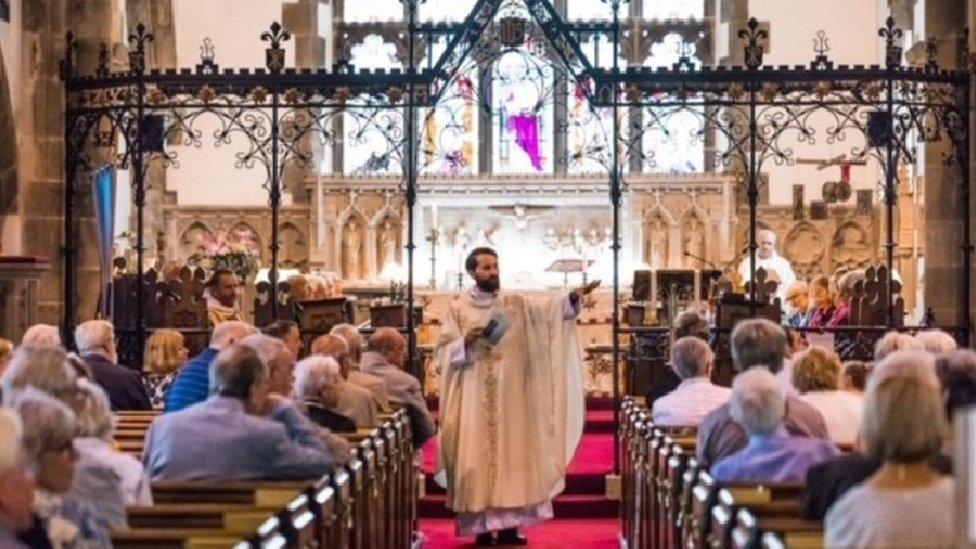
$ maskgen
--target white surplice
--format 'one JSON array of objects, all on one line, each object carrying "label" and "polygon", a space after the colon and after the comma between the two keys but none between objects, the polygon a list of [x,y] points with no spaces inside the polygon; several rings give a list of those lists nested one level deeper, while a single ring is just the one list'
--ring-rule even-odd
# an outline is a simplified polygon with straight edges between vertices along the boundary
[{"label": "white surplice", "polygon": [[[459,533],[469,534],[528,525],[552,517],[551,499],[563,490],[566,470],[581,437],[584,415],[582,356],[576,323],[578,304],[571,304],[565,295],[532,297],[515,294],[488,294],[476,290],[457,297],[451,304],[438,345],[437,358],[441,374],[440,410],[441,418],[437,479],[447,490],[447,506],[458,514]],[[494,348],[481,339],[466,350],[462,335],[473,328],[485,326],[492,315],[505,315],[509,328]]]}]

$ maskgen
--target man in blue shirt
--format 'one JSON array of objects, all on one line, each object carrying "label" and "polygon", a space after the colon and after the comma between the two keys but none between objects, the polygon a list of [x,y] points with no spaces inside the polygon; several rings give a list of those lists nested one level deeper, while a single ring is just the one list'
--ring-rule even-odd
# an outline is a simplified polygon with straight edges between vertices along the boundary
[{"label": "man in blue shirt", "polygon": [[733,382],[733,390],[730,402],[731,417],[744,428],[748,437],[748,443],[746,447],[717,462],[711,469],[712,477],[719,482],[805,482],[808,468],[839,455],[838,449],[829,441],[816,438],[789,435],[784,426],[787,402],[783,391],[774,375],[764,368],[754,368],[738,375]]},{"label": "man in blue shirt", "polygon": [[256,333],[256,329],[248,324],[236,321],[228,321],[215,326],[211,336],[210,346],[184,365],[180,370],[171,385],[166,397],[165,412],[175,412],[194,404],[206,400],[209,394],[209,370],[211,365],[220,351],[238,342],[249,335]]}]

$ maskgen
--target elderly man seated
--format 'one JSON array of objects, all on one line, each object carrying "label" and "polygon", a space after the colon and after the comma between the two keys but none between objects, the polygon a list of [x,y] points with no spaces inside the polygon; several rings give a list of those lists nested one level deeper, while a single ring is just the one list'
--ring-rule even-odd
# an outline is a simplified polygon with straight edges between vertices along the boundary
[{"label": "elderly man seated", "polygon": [[385,381],[392,403],[406,406],[410,417],[414,443],[418,447],[435,434],[436,427],[423,397],[420,382],[413,376],[403,370],[406,362],[407,350],[407,341],[395,328],[383,327],[376,330],[369,340],[370,351],[363,354],[361,365],[362,370],[380,377]]},{"label": "elderly man seated", "polygon": [[[782,370],[787,350],[787,337],[785,331],[778,325],[766,319],[751,319],[738,322],[731,335],[731,350],[734,366],[737,372],[744,372],[753,368],[761,368],[775,375]],[[743,427],[731,416],[730,407],[726,404],[709,413],[699,426],[697,452],[699,463],[707,467],[744,448],[748,442],[748,437]],[[785,428],[790,435],[827,439],[828,433],[824,419],[815,408],[795,397],[787,396],[785,407]],[[777,380],[785,395],[788,391],[782,380]]]},{"label": "elderly man seated", "polygon": [[361,345],[361,337],[359,342],[351,341],[352,336],[331,333],[318,337],[313,343],[313,353],[334,358],[340,366],[342,377],[349,382],[370,391],[380,411],[386,412],[390,411],[388,394],[386,384],[381,377],[364,372],[359,369],[359,363],[361,359],[361,348],[358,354],[353,352],[355,345]]},{"label": "elderly man seated", "polygon": [[805,480],[808,468],[839,455],[837,448],[830,442],[818,439],[789,435],[783,425],[786,411],[786,398],[775,377],[766,369],[754,368],[737,376],[734,380],[730,406],[732,416],[745,430],[749,438],[747,447],[717,462],[711,469],[712,477],[719,482],[747,481],[752,482],[785,482]]},{"label": "elderly man seated", "polygon": [[165,412],[174,412],[205,400],[209,394],[209,368],[220,351],[238,342],[242,339],[256,332],[254,327],[243,322],[235,321],[228,321],[215,326],[212,333],[209,346],[188,362],[179,370],[166,395]]},{"label": "elderly man seated", "polygon": [[698,337],[686,336],[676,341],[672,349],[671,360],[672,367],[681,380],[680,385],[672,392],[653,403],[653,423],[658,426],[697,426],[707,414],[728,401],[731,393],[730,389],[712,384],[709,379],[714,361],[714,356],[707,343]]},{"label": "elderly man seated", "polygon": [[[380,400],[376,393],[367,388],[355,383],[343,376],[343,380],[339,385],[339,398],[335,411],[353,420],[358,427],[370,427],[378,424],[378,413],[389,405],[386,399],[386,385],[383,380],[378,378],[383,387],[384,401]],[[322,335],[312,342],[312,354],[333,358],[340,366],[340,372],[343,372],[343,364],[348,364],[348,348],[346,342],[340,336],[332,335]]]},{"label": "elderly man seated", "polygon": [[22,428],[20,420],[15,412],[5,409],[0,411],[0,547],[12,549],[25,549],[29,546],[21,542],[16,536],[31,529],[33,522],[33,503],[35,486],[34,475],[29,472],[22,441]]},{"label": "elderly man seated", "polygon": [[152,408],[150,397],[139,372],[119,365],[115,344],[115,336],[112,324],[103,320],[91,320],[78,325],[74,332],[75,342],[82,359],[90,369],[97,384],[103,388],[109,398],[113,410],[148,410]]},{"label": "elderly man seated", "polygon": [[270,414],[273,419],[266,417],[266,411],[274,406],[269,400],[270,385],[268,368],[254,349],[240,345],[220,351],[210,370],[211,396],[205,401],[184,410],[162,416],[154,422],[146,436],[144,463],[152,479],[253,478],[314,478],[330,471],[332,460],[318,433],[300,425],[283,423],[294,416]]},{"label": "elderly man seated", "polygon": [[299,362],[295,369],[295,396],[310,419],[318,425],[339,432],[352,432],[356,430],[356,424],[349,418],[335,411],[336,406],[339,400],[340,386],[343,381],[338,363],[333,358],[324,356],[311,356]]}]

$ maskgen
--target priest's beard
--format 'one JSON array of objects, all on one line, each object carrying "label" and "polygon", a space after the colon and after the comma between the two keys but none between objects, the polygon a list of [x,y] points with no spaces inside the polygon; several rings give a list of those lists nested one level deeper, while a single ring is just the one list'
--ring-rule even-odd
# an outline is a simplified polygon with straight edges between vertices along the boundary
[{"label": "priest's beard", "polygon": [[479,278],[475,278],[476,286],[482,291],[486,293],[493,293],[498,291],[500,287],[499,277],[495,276],[491,276],[483,279]]}]

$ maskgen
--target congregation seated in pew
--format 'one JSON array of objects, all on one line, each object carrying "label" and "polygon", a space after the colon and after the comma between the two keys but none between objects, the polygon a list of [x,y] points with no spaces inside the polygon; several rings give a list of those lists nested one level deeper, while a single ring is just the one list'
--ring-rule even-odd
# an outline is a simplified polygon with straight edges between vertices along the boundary
[{"label": "congregation seated in pew", "polygon": [[654,424],[663,427],[697,427],[706,415],[728,401],[731,394],[731,389],[713,384],[710,379],[714,361],[714,355],[706,341],[694,336],[685,336],[675,342],[671,354],[671,366],[682,381],[675,390],[655,401],[652,406]]},{"label": "congregation seated in pew", "polygon": [[113,410],[147,410],[152,408],[149,395],[140,373],[117,363],[116,340],[113,324],[103,320],[91,320],[82,323],[75,328],[74,336],[79,355],[92,372],[95,382],[103,388],[109,398]]},{"label": "congregation seated in pew", "polygon": [[[938,383],[934,375],[893,375],[882,378],[877,371],[869,384],[865,400],[865,412],[861,429],[867,456],[881,464],[880,468],[860,485],[849,489],[827,512],[825,523],[825,540],[828,547],[878,547],[882,546],[921,547],[947,547],[953,544],[953,518],[954,481],[931,466],[931,461],[941,453],[945,429],[945,413]],[[922,357],[923,353],[895,353],[889,358],[906,360],[905,368]]]},{"label": "congregation seated in pew", "polygon": [[[390,405],[381,401],[376,390],[372,390],[354,382],[344,373],[343,378],[339,385],[339,399],[334,411],[353,420],[358,428],[374,427],[378,422],[378,415],[383,407]],[[312,354],[334,358],[340,366],[340,370],[345,373],[350,371],[342,366],[348,363],[348,346],[345,340],[340,336],[327,334],[316,338],[312,344]],[[382,387],[385,393],[385,382]]]},{"label": "congregation seated in pew", "polygon": [[814,346],[804,351],[794,359],[792,379],[793,384],[801,394],[800,399],[815,408],[824,418],[830,439],[836,444],[853,445],[857,437],[857,429],[860,424],[863,406],[863,397],[858,393],[840,389],[840,379],[842,366],[839,356],[832,350]]},{"label": "congregation seated in pew", "polygon": [[22,542],[31,547],[71,547],[75,546],[108,547],[111,524],[105,517],[99,515],[92,501],[80,497],[72,491],[77,456],[73,444],[77,426],[74,414],[66,404],[33,388],[28,388],[4,404],[18,413],[23,427],[23,444],[29,468],[34,472],[36,485],[33,495],[34,518],[32,527],[18,536]]},{"label": "congregation seated in pew", "polygon": [[184,336],[176,330],[155,330],[146,341],[144,356],[144,380],[151,399],[152,409],[161,410],[165,405],[165,398],[176,374],[188,359],[188,351],[184,344]]},{"label": "congregation seated in pew", "polygon": [[225,349],[218,354],[210,370],[210,397],[205,401],[180,411],[163,415],[152,424],[146,436],[144,463],[152,479],[253,478],[313,478],[329,472],[332,467],[332,458],[317,433],[306,428],[304,424],[285,424],[280,421],[295,419],[291,414],[266,416],[264,412],[275,407],[274,399],[269,399],[270,383],[268,368],[255,350],[242,345],[236,345]]},{"label": "congregation seated in pew", "polygon": [[112,527],[125,527],[125,505],[150,505],[152,501],[149,479],[139,461],[131,456],[117,451],[112,447],[113,419],[107,398],[101,388],[86,379],[78,379],[76,393],[70,400],[77,421],[77,431],[74,445],[78,458],[76,463],[72,493],[91,503],[96,513],[105,518]]},{"label": "congregation seated in pew", "polygon": [[733,388],[729,406],[732,418],[743,428],[748,436],[748,445],[741,450],[718,461],[711,469],[712,477],[719,482],[743,481],[754,482],[782,482],[803,481],[810,467],[838,455],[839,451],[830,441],[815,438],[787,434],[783,424],[786,413],[786,398],[778,381],[769,371],[761,368],[754,368],[738,375],[733,382]]},{"label": "congregation seated in pew", "polygon": [[349,418],[334,411],[339,399],[339,386],[342,382],[339,364],[331,357],[314,355],[300,361],[295,367],[295,396],[304,411],[314,423],[336,432],[356,432],[356,424]]},{"label": "congregation seated in pew", "polygon": [[[731,333],[731,348],[733,365],[738,373],[754,368],[761,368],[775,375],[782,369],[787,350],[787,335],[779,325],[764,319],[752,319],[739,322]],[[710,412],[701,423],[698,431],[697,458],[700,465],[707,468],[724,458],[746,447],[748,443],[748,437],[743,427],[732,418],[729,405],[725,404]],[[823,417],[815,408],[795,397],[787,396],[784,427],[790,435],[827,439],[828,433]],[[782,380],[778,379],[782,389],[787,392]]]},{"label": "congregation seated in pew", "polygon": [[415,377],[403,370],[406,363],[407,349],[407,341],[395,328],[383,327],[376,330],[369,339],[370,350],[363,355],[361,366],[362,370],[382,378],[386,385],[391,403],[406,406],[409,417],[415,446],[420,447],[436,433],[436,426],[425,401],[420,383]]},{"label": "congregation seated in pew", "polygon": [[175,377],[166,395],[165,404],[165,412],[175,412],[199,402],[206,400],[209,394],[209,383],[208,372],[211,365],[220,351],[238,342],[242,339],[256,332],[255,328],[243,322],[233,321],[228,321],[215,326],[211,334],[209,346],[183,365]]}]

